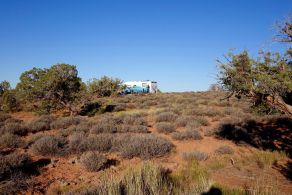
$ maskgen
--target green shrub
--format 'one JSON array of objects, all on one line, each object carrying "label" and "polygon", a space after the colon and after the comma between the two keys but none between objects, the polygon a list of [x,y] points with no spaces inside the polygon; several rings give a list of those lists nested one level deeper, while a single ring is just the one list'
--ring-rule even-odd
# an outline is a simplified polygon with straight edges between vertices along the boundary
[{"label": "green shrub", "polygon": [[168,122],[160,122],[156,124],[156,128],[159,133],[164,133],[168,134],[174,132],[175,130],[174,125]]},{"label": "green shrub", "polygon": [[81,165],[88,171],[89,171],[93,172],[98,171],[102,169],[107,165],[108,161],[108,159],[104,156],[96,152],[90,151],[81,155],[80,160]]},{"label": "green shrub", "polygon": [[172,184],[167,172],[167,170],[153,164],[154,163],[147,162],[137,168],[127,170],[121,182],[126,194],[130,195],[131,194],[145,194],[154,195],[158,194],[165,195],[170,194],[172,188]]},{"label": "green shrub", "polygon": [[279,161],[283,160],[283,159],[287,158],[287,154],[283,152],[273,151],[259,151],[255,153],[255,157],[258,164],[260,168],[270,168],[276,163]]}]

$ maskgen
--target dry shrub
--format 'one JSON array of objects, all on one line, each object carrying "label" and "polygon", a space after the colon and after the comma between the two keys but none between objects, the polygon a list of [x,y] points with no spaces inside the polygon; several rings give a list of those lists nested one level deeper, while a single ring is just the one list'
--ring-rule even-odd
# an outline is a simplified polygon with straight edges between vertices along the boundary
[{"label": "dry shrub", "polygon": [[120,152],[121,156],[127,158],[139,157],[143,159],[148,159],[163,156],[170,152],[173,147],[173,144],[167,140],[163,138],[157,137],[153,135],[147,134],[142,134],[140,135],[121,135],[117,136],[114,140],[113,147],[114,150]]},{"label": "dry shrub", "polygon": [[128,133],[126,132],[135,133],[148,133],[149,131],[148,132],[148,127],[141,125],[129,125],[123,124],[125,125],[119,125],[117,128],[117,132],[122,133]]},{"label": "dry shrub", "polygon": [[87,139],[86,141],[88,149],[89,150],[104,151],[102,152],[108,151],[110,150],[112,146],[113,136],[110,134],[100,134],[98,135],[90,135]]},{"label": "dry shrub", "polygon": [[77,153],[83,152],[87,150],[88,150],[87,140],[87,136],[86,134],[82,132],[77,132],[79,133],[73,133],[69,138],[69,144],[68,142],[70,152]]},{"label": "dry shrub", "polygon": [[117,126],[114,124],[103,123],[99,123],[95,125],[90,129],[90,133],[94,134],[107,133],[116,133],[117,131]]},{"label": "dry shrub", "polygon": [[[30,170],[27,170],[32,161],[29,155],[25,154],[13,153],[5,156],[0,155],[0,180],[2,180],[10,176],[11,176],[11,174],[18,172],[25,172]],[[33,171],[32,169],[31,171]]]},{"label": "dry shrub", "polygon": [[223,145],[221,146],[217,149],[216,149],[215,153],[220,155],[229,154],[234,154],[234,149],[231,147],[227,145]]},{"label": "dry shrub", "polygon": [[52,116],[48,115],[43,115],[45,116],[41,116],[40,118],[29,123],[27,126],[30,132],[35,133],[41,131],[50,130],[51,126],[50,128],[51,123],[56,119]]},{"label": "dry shrub", "polygon": [[0,148],[16,148],[20,147],[25,144],[24,143],[19,136],[12,134],[8,133],[4,133],[6,134],[1,135],[0,140]]},{"label": "dry shrub", "polygon": [[173,122],[177,119],[178,115],[172,112],[164,112],[157,114],[155,118],[156,122]]},{"label": "dry shrub", "polygon": [[65,153],[66,152],[64,147],[65,145],[65,141],[63,138],[51,136],[45,136],[41,138],[35,141],[36,142],[32,144],[30,148],[36,154],[46,156],[52,156],[61,155]]},{"label": "dry shrub", "polygon": [[86,151],[92,150],[101,152],[105,152],[110,150],[112,146],[113,136],[110,134],[102,134],[86,136],[86,134],[82,133],[75,133],[69,137],[69,148],[72,153],[80,153]]},{"label": "dry shrub", "polygon": [[80,160],[81,165],[88,171],[89,171],[93,172],[98,171],[104,168],[108,162],[108,159],[103,155],[96,152],[90,151],[81,155]]},{"label": "dry shrub", "polygon": [[7,120],[6,120],[4,125],[0,130],[1,133],[7,133],[14,134],[22,136],[27,134],[27,129],[21,122],[17,121],[13,121],[9,119]]},{"label": "dry shrub", "polygon": [[71,127],[67,128],[68,132],[72,132],[70,133],[77,132],[82,132],[86,133],[91,129],[94,124],[91,122],[83,121],[81,122],[77,125],[69,126]]},{"label": "dry shrub", "polygon": [[209,155],[207,153],[199,151],[194,151],[190,152],[185,152],[182,154],[182,158],[185,160],[190,161],[195,160],[200,161],[204,161],[208,159],[209,157]]},{"label": "dry shrub", "polygon": [[174,132],[175,130],[174,125],[168,122],[160,122],[156,124],[156,128],[159,133],[164,133],[168,134]]},{"label": "dry shrub", "polygon": [[10,118],[12,117],[10,115],[3,112],[0,112],[0,122],[3,122]]},{"label": "dry shrub", "polygon": [[128,115],[124,116],[123,121],[124,124],[131,125],[140,125],[147,126],[147,123],[144,118],[137,114],[132,114],[134,115]]},{"label": "dry shrub", "polygon": [[203,137],[199,131],[197,130],[193,130],[189,129],[183,132],[176,132],[171,134],[173,135],[171,135],[174,140],[199,140],[203,139]]},{"label": "dry shrub", "polygon": [[175,123],[176,127],[184,127],[188,124],[189,120],[189,118],[184,116],[180,116],[176,121]]},{"label": "dry shrub", "polygon": [[51,128],[54,129],[61,129],[61,128],[65,129],[71,126],[72,125],[78,125],[82,120],[82,118],[80,117],[61,117],[63,118],[59,118],[51,123]]}]

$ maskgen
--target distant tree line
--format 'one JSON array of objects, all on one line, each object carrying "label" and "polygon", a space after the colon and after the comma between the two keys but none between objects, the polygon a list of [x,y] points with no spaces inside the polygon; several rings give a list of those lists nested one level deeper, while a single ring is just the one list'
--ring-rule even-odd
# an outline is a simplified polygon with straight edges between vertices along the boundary
[{"label": "distant tree line", "polygon": [[277,52],[260,52],[259,56],[255,59],[250,57],[249,53],[246,51],[236,54],[230,53],[226,56],[224,62],[218,60],[219,64],[219,72],[218,79],[224,90],[231,92],[227,97],[228,98],[234,95],[237,97],[245,96],[251,100],[255,108],[259,108],[267,113],[271,112],[274,109],[286,114],[292,118],[292,50],[291,46],[292,40],[292,16],[287,20],[279,25],[279,33],[276,37],[276,41],[285,42],[290,46],[284,54],[281,54]]},{"label": "distant tree line", "polygon": [[7,112],[20,111],[18,110],[35,111],[41,113],[48,113],[63,109],[67,109],[73,115],[78,109],[79,105],[98,97],[115,96],[123,89],[122,81],[120,79],[104,76],[99,79],[92,79],[86,85],[78,76],[78,72],[76,66],[67,64],[57,64],[47,68],[36,68],[23,72],[20,77],[20,82],[16,84],[16,89],[12,89],[8,81],[2,81],[0,84],[0,110]]}]

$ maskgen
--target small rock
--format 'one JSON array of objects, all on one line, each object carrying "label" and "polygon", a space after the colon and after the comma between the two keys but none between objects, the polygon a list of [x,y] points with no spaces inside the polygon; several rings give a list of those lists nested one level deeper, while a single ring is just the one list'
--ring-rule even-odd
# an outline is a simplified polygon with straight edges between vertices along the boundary
[{"label": "small rock", "polygon": [[77,164],[78,161],[77,158],[72,158],[68,160],[68,163],[73,164]]}]

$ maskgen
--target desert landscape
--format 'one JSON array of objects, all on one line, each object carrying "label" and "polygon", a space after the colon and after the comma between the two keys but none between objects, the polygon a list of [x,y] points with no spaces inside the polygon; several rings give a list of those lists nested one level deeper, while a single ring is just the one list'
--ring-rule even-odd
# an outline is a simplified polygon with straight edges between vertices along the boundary
[{"label": "desert landscape", "polygon": [[195,93],[175,93],[139,95],[129,95],[124,97],[108,98],[103,99],[104,105],[116,105],[114,110],[91,117],[63,117],[56,115],[49,115],[39,116],[29,112],[17,112],[10,115],[1,113],[1,136],[0,140],[1,150],[1,192],[10,194],[19,192],[57,194],[166,194],[188,194],[207,193],[213,190],[218,190],[226,194],[288,194],[292,191],[291,172],[291,120],[284,116],[273,115],[260,117],[250,112],[249,103],[245,100],[232,99],[228,102],[219,100],[226,95],[221,92],[199,92]]},{"label": "desert landscape", "polygon": [[254,0],[236,1],[177,1],[90,0],[84,1],[76,0],[64,1],[10,0],[0,2],[0,195],[204,195],[292,195],[292,27],[291,0],[267,1]]}]

